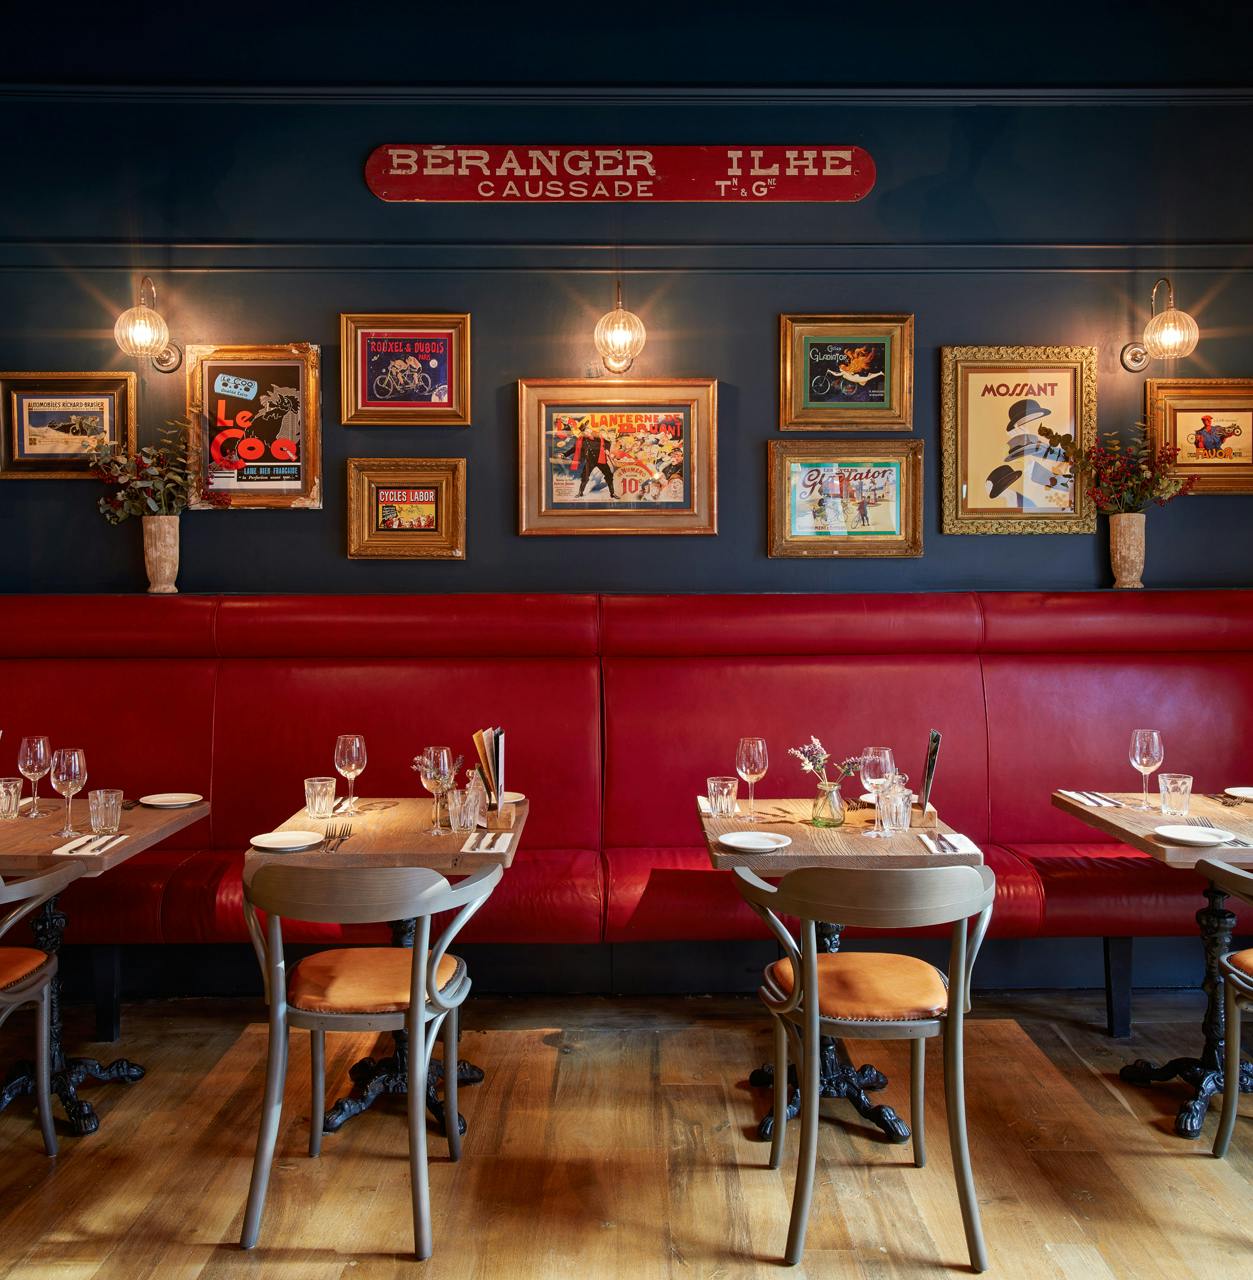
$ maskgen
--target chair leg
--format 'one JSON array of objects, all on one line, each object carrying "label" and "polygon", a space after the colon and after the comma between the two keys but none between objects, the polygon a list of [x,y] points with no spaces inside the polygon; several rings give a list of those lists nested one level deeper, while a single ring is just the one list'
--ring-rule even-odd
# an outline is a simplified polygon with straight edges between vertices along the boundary
[{"label": "chair leg", "polygon": [[421,1016],[409,1019],[409,1064],[408,1113],[410,1170],[415,1253],[418,1260],[429,1259],[433,1250],[427,1155],[426,1106],[427,1074],[425,1045],[426,1025]]},{"label": "chair leg", "polygon": [[945,1023],[945,1086],[947,1113],[953,1164],[966,1239],[972,1268],[978,1272],[986,1271],[988,1265],[970,1159],[966,1121],[964,1081],[963,1025],[961,1017],[950,1016]]},{"label": "chair leg", "polygon": [[310,1157],[315,1158],[319,1156],[322,1144],[325,1103],[325,1031],[320,1029],[310,1029],[311,1080],[311,1106],[309,1148]]},{"label": "chair leg", "polygon": [[1234,986],[1227,981],[1224,994],[1225,1012],[1225,1044],[1224,1087],[1221,1117],[1213,1148],[1213,1155],[1219,1159],[1226,1156],[1237,1118],[1240,1098],[1239,1077],[1241,1058],[1241,1009]]},{"label": "chair leg", "polygon": [[285,1018],[270,1023],[266,1082],[253,1169],[241,1237],[241,1248],[250,1249],[256,1245],[266,1196],[281,1114],[288,1055],[288,1030]]},{"label": "chair leg", "polygon": [[915,1166],[921,1168],[926,1166],[925,1124],[925,1058],[926,1040],[921,1037],[911,1040],[911,1123]]},{"label": "chair leg", "polygon": [[773,1109],[773,1124],[769,1162],[769,1168],[777,1170],[780,1166],[785,1140],[788,1112],[788,1078],[789,1058],[786,1026],[782,1017],[773,1013],[774,1035]]},{"label": "chair leg", "polygon": [[443,1029],[444,1055],[444,1106],[445,1128],[448,1144],[450,1161],[457,1162],[461,1157],[461,1137],[458,1110],[458,1083],[457,1062],[459,1034],[459,1008],[454,1006],[446,1016]]},{"label": "chair leg", "polygon": [[38,1113],[45,1151],[48,1156],[57,1156],[58,1150],[50,1098],[51,1050],[50,1024],[51,1010],[51,983],[44,983],[37,1001],[36,1028],[36,1085]]},{"label": "chair leg", "polygon": [[785,1259],[787,1265],[796,1265],[802,1258],[814,1183],[819,1122],[819,1049],[816,1019],[812,1024],[807,1016],[802,1044],[803,1062],[800,1069],[801,1103],[801,1136],[797,1175]]}]

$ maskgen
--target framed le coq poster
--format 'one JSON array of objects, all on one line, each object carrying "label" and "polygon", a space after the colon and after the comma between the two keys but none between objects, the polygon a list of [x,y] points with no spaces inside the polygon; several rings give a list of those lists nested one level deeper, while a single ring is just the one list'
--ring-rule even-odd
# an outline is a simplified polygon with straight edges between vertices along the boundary
[{"label": "framed le coq poster", "polygon": [[706,379],[598,380],[523,380],[519,382],[520,515],[519,532],[524,535],[578,535],[716,534],[717,530],[716,475],[716,381]]},{"label": "framed le coq poster", "polygon": [[95,475],[88,460],[92,450],[107,444],[129,455],[136,450],[136,374],[104,372],[0,372],[0,394],[3,428],[0,434],[0,479],[90,479]]},{"label": "framed le coq poster", "polygon": [[1084,449],[1094,443],[1096,428],[1096,348],[1084,346],[984,346],[942,348],[941,425],[943,457],[942,530],[945,534],[1091,533],[1096,527],[1095,506],[1084,488],[1075,484],[1072,469],[1062,450],[1040,434],[1041,428],[1075,439]]},{"label": "framed le coq poster", "polygon": [[1195,477],[1196,482],[1193,492],[1205,494],[1253,494],[1253,379],[1212,379],[1150,379],[1145,383],[1146,417],[1153,449],[1169,446],[1179,450],[1172,472],[1182,477]]},{"label": "framed le coq poster", "polygon": [[348,556],[354,558],[464,559],[466,543],[466,459],[387,458],[348,459]]},{"label": "framed le coq poster", "polygon": [[319,348],[306,342],[286,345],[187,347],[187,408],[190,431],[193,507],[210,508],[206,494],[228,495],[231,508],[322,508]]},{"label": "framed le coq poster", "polygon": [[923,442],[911,441],[831,442],[769,441],[769,555],[773,557],[918,557],[923,552]]},{"label": "framed le coq poster", "polygon": [[468,425],[470,421],[470,314],[413,314],[341,314],[341,417],[344,425]]}]

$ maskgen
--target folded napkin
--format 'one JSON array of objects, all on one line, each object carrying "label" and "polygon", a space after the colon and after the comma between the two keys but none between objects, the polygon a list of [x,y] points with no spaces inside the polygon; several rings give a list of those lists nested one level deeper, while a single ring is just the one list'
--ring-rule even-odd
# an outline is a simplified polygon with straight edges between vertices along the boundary
[{"label": "folded napkin", "polygon": [[1078,792],[1063,789],[1059,789],[1059,793],[1087,807],[1120,807],[1117,802],[1102,798],[1098,798],[1092,793],[1082,794]]},{"label": "folded napkin", "polygon": [[[711,812],[711,808],[707,796],[701,795],[697,795],[697,802],[700,813],[705,816],[710,816]],[[737,800],[734,811],[737,815],[743,812],[740,807]]]},{"label": "folded napkin", "polygon": [[472,833],[461,849],[461,853],[483,852],[496,853],[508,853],[514,835],[513,831],[499,831],[491,833],[490,848],[486,850],[480,849],[480,842],[487,842],[485,836],[479,832]]},{"label": "folded napkin", "polygon": [[965,835],[954,833],[945,833],[945,842],[951,847],[943,850],[937,844],[934,837],[922,832],[919,837],[931,853],[936,854],[951,852],[954,844],[958,852],[969,853],[981,853],[981,848]]}]

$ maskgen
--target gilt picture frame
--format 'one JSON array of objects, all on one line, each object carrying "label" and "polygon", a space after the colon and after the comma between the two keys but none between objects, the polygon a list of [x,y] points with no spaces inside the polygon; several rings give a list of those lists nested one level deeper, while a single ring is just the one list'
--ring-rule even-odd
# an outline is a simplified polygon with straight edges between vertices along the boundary
[{"label": "gilt picture frame", "polygon": [[1177,461],[1170,469],[1175,476],[1195,478],[1194,494],[1253,494],[1253,379],[1229,378],[1198,379],[1148,379],[1145,385],[1145,418],[1154,450],[1168,445],[1179,449]]},{"label": "gilt picture frame", "polygon": [[58,480],[65,479],[83,480],[95,478],[88,456],[97,444],[108,443],[129,456],[136,450],[136,373],[130,372],[95,371],[57,372],[0,372],[0,479]]},{"label": "gilt picture frame", "polygon": [[348,557],[359,559],[433,559],[464,560],[466,553],[466,459],[460,458],[353,458],[347,460],[348,518]]},{"label": "gilt picture frame", "polygon": [[779,427],[785,431],[909,431],[912,426],[914,378],[914,316],[910,314],[781,314],[779,336]]},{"label": "gilt picture frame", "polygon": [[532,379],[519,381],[519,533],[524,536],[598,535],[712,535],[717,533],[717,382],[711,379],[670,378],[641,380],[601,380]]},{"label": "gilt picture frame", "polygon": [[802,558],[917,557],[923,555],[923,441],[774,441],[768,441],[769,477],[768,502],[769,556]]},{"label": "gilt picture frame", "polygon": [[1097,405],[1096,347],[1086,346],[954,346],[941,349],[942,532],[946,534],[1078,534],[1096,531],[1096,507],[1084,488],[1076,483],[1063,452],[1039,433],[1042,425],[1087,447],[1095,442]]},{"label": "gilt picture frame", "polygon": [[340,313],[341,391],[341,419],[344,425],[468,425],[471,420],[471,321],[470,313]]}]

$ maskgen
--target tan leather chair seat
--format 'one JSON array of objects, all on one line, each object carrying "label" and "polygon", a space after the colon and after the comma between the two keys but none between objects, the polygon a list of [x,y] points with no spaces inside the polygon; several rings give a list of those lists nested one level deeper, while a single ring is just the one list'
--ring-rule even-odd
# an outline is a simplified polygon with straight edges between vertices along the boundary
[{"label": "tan leather chair seat", "polygon": [[[819,1011],[823,1016],[839,1020],[880,1021],[928,1019],[944,1014],[947,1007],[947,988],[939,971],[929,963],[911,956],[888,953],[850,953],[818,955]],[[786,994],[791,994],[794,979],[791,960],[784,958],[767,967],[767,975]]]},{"label": "tan leather chair seat", "polygon": [[23,947],[2,947],[0,951],[0,989],[5,989],[23,982],[49,963],[50,956],[41,950]]},{"label": "tan leather chair seat", "polygon": [[1253,948],[1230,954],[1227,958],[1228,962],[1233,968],[1253,979]]},{"label": "tan leather chair seat", "polygon": [[[409,1008],[412,950],[398,947],[373,947],[369,948],[342,948],[315,953],[299,962],[288,981],[288,1003],[293,1007],[316,1013],[380,1013],[401,1012]],[[462,963],[455,956],[445,954],[437,970],[438,987],[442,990],[453,978]]]}]

